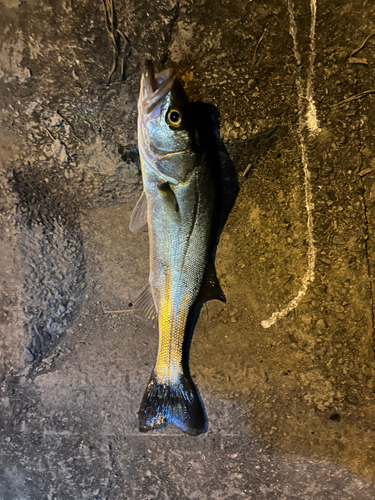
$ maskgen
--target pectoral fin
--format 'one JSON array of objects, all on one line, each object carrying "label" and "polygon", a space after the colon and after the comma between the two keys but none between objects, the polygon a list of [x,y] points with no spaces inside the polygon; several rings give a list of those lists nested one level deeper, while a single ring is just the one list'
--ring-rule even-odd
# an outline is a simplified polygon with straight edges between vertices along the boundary
[{"label": "pectoral fin", "polygon": [[131,217],[129,227],[130,231],[133,232],[142,227],[146,224],[147,220],[147,199],[144,191],[143,191],[134,208]]},{"label": "pectoral fin", "polygon": [[169,183],[168,182],[164,182],[160,184],[159,183],[158,188],[168,212],[168,217],[176,223],[181,224],[181,219],[180,210],[177,198]]},{"label": "pectoral fin", "polygon": [[153,326],[156,326],[158,315],[154,299],[152,294],[151,287],[148,282],[141,290],[136,298],[133,302],[133,307],[132,309],[136,315],[144,319],[148,320],[152,322]]},{"label": "pectoral fin", "polygon": [[215,270],[211,263],[207,263],[205,272],[202,283],[202,286],[196,302],[201,303],[206,302],[210,300],[219,300],[226,303],[226,299],[218,281]]}]

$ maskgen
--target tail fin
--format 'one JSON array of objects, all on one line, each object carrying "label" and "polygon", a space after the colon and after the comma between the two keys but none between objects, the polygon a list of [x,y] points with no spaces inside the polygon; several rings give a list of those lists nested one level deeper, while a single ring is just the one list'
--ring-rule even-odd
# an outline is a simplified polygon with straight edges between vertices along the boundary
[{"label": "tail fin", "polygon": [[182,375],[176,384],[170,385],[158,383],[154,373],[153,373],[144,394],[139,412],[139,431],[146,432],[171,423],[185,432],[191,435],[199,435],[204,431],[206,424],[206,420],[202,406],[192,380],[186,374]]}]

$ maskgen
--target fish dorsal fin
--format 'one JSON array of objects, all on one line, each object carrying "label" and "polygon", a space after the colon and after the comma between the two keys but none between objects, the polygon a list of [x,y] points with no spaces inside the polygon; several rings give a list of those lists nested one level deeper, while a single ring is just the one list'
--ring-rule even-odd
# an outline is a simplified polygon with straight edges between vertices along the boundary
[{"label": "fish dorsal fin", "polygon": [[130,231],[133,232],[142,227],[146,224],[147,220],[147,199],[144,191],[143,191],[134,208],[131,217],[129,227]]},{"label": "fish dorsal fin", "polygon": [[141,290],[133,302],[133,306],[132,309],[136,315],[151,322],[155,328],[157,322],[158,314],[154,299],[152,294],[151,287],[148,282]]},{"label": "fish dorsal fin", "polygon": [[219,300],[226,303],[226,299],[218,281],[215,270],[212,264],[208,262],[206,268],[202,283],[201,289],[197,298],[197,303],[202,303],[206,302],[210,300]]}]

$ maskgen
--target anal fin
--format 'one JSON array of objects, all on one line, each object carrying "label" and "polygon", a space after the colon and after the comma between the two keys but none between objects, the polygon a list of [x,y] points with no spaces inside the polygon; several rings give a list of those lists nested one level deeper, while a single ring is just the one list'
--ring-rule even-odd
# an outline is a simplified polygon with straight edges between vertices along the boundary
[{"label": "anal fin", "polygon": [[154,299],[152,294],[151,287],[148,282],[141,290],[133,302],[133,307],[132,309],[136,315],[145,319],[152,322],[154,327],[157,322],[158,314]]}]

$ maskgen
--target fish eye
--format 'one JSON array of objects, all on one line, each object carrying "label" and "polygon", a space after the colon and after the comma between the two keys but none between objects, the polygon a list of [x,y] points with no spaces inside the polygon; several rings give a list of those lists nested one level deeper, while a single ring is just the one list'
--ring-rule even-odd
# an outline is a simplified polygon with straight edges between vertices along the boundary
[{"label": "fish eye", "polygon": [[180,110],[176,108],[173,108],[168,111],[167,118],[167,123],[172,127],[177,128],[181,125],[182,121],[182,114]]}]

